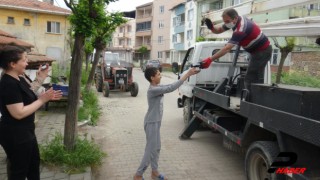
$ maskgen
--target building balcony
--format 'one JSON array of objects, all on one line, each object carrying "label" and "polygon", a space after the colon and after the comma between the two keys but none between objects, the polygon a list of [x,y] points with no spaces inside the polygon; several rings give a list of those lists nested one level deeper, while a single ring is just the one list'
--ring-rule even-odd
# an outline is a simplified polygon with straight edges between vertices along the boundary
[{"label": "building balcony", "polygon": [[177,34],[178,33],[183,33],[185,29],[185,26],[184,22],[179,23],[181,24],[175,26],[174,28],[174,32]]},{"label": "building balcony", "polygon": [[175,15],[180,15],[185,13],[185,6],[178,6],[180,7],[176,8],[175,13]]},{"label": "building balcony", "polygon": [[289,16],[291,19],[294,18],[299,18],[311,16],[319,16],[320,12],[320,10],[319,9],[315,9],[299,8],[292,8],[291,10],[290,8]]},{"label": "building balcony", "polygon": [[174,45],[174,49],[179,51],[180,50],[184,50],[184,43],[175,43]]},{"label": "building balcony", "polygon": [[237,11],[239,15],[246,15],[250,14],[252,6],[251,1],[249,1],[233,6],[229,6],[229,7],[218,10],[210,10],[209,12],[203,13],[203,16],[214,20],[214,22],[222,22],[222,14],[225,9],[229,8],[233,8]]},{"label": "building balcony", "polygon": [[136,31],[136,36],[141,36],[139,37],[146,36],[151,36],[152,34],[152,33],[151,29],[141,29]]},{"label": "building balcony", "polygon": [[145,15],[140,15],[139,17],[139,14],[136,18],[136,23],[144,22],[148,21],[152,21],[152,19],[153,19],[151,14],[143,14]]},{"label": "building balcony", "polygon": [[151,44],[149,43],[145,43],[143,44],[136,44],[134,48],[136,50],[138,50],[143,46],[147,47],[148,50],[151,50]]}]

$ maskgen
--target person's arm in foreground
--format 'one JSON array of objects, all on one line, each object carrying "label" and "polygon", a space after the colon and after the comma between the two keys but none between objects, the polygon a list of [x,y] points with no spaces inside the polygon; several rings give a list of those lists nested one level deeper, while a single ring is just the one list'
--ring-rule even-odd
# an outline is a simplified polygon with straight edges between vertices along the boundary
[{"label": "person's arm in foreground", "polygon": [[44,104],[50,100],[57,100],[61,99],[62,95],[62,92],[60,91],[56,91],[51,88],[45,92],[41,95],[40,95],[39,99],[30,104],[26,106],[25,107],[23,103],[24,102],[7,105],[6,106],[9,112],[15,119],[19,120],[24,118],[32,114]]}]

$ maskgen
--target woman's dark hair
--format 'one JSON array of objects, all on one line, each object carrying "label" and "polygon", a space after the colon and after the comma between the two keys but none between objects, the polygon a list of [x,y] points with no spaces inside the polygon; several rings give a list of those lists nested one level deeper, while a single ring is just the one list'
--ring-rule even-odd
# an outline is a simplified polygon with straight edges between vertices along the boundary
[{"label": "woman's dark hair", "polygon": [[151,81],[151,77],[154,77],[157,73],[157,72],[159,69],[155,67],[149,67],[151,68],[146,68],[145,73],[145,77],[150,83]]},{"label": "woman's dark hair", "polygon": [[227,9],[223,12],[222,16],[227,15],[228,16],[232,19],[234,19],[239,16],[236,10],[232,8],[228,9]]},{"label": "woman's dark hair", "polygon": [[8,69],[8,65],[12,62],[16,62],[21,59],[23,53],[27,51],[24,48],[16,46],[8,45],[7,45],[0,48],[0,67],[6,70]]}]

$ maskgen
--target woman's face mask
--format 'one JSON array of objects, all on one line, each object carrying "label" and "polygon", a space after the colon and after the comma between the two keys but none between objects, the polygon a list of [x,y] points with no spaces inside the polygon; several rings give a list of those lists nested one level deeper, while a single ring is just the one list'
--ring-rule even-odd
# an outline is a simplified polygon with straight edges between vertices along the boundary
[{"label": "woman's face mask", "polygon": [[226,23],[225,26],[230,29],[231,29],[236,26],[235,25],[233,22],[228,22],[230,23]]}]

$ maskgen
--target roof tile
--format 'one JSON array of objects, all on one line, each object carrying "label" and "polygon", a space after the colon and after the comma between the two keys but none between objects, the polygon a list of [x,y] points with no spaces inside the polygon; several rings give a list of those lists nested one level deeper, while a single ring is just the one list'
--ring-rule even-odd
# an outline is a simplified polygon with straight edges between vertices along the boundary
[{"label": "roof tile", "polygon": [[0,0],[0,9],[2,6],[2,8],[6,7],[7,8],[19,8],[24,9],[27,11],[39,10],[40,11],[48,11],[54,13],[60,13],[71,14],[71,12],[70,10],[58,7],[46,2],[42,2],[37,0]]}]

